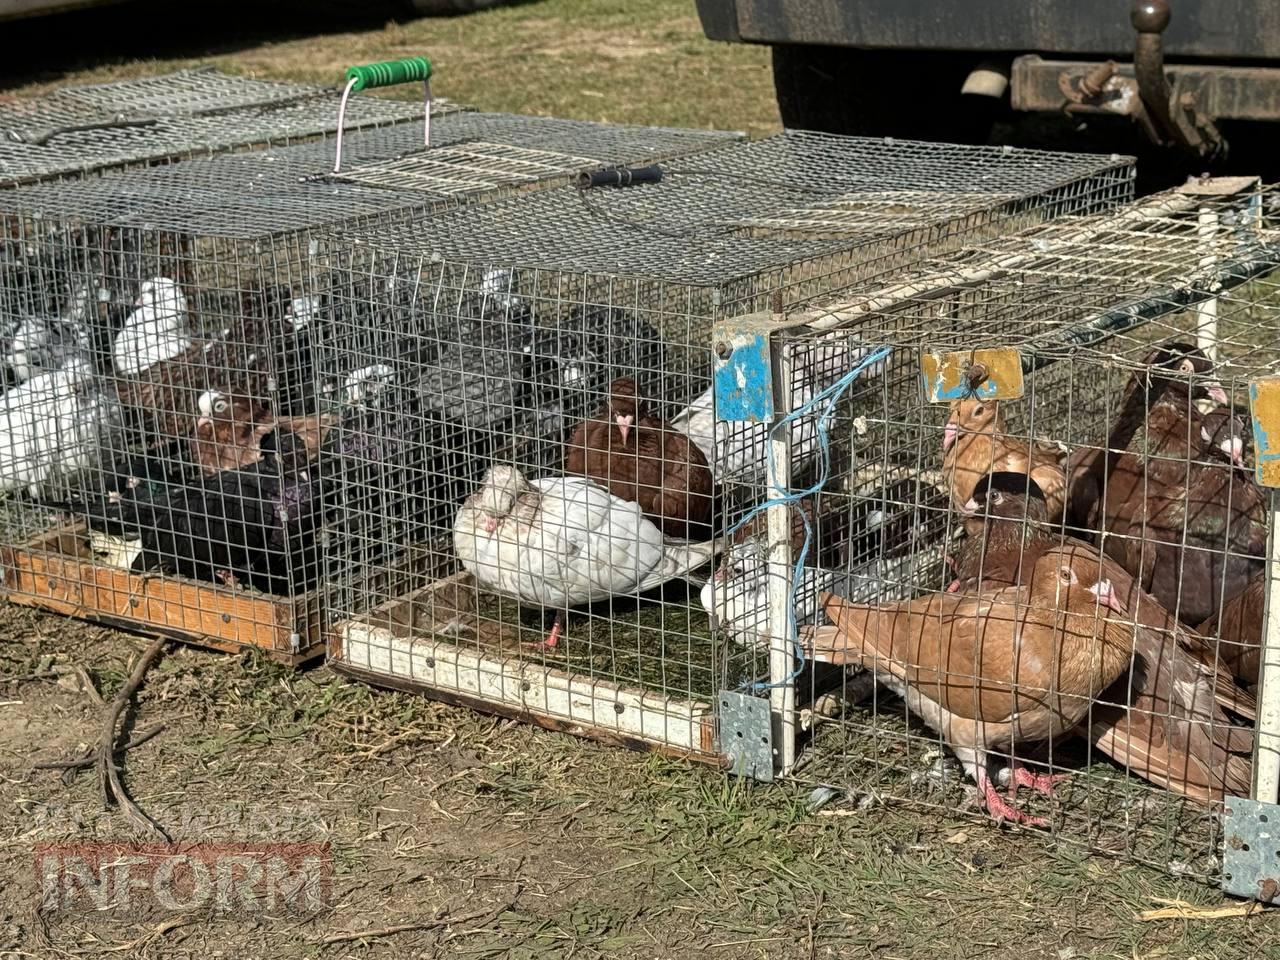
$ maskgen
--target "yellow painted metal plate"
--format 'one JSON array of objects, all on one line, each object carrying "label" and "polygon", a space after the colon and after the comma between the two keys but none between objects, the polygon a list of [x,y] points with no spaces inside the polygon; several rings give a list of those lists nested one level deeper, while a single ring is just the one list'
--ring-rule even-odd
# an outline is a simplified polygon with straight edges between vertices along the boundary
[{"label": "yellow painted metal plate", "polygon": [[922,352],[921,367],[925,394],[928,402],[945,403],[969,397],[984,399],[1017,399],[1024,395],[1024,382],[1021,358],[1018,351],[1012,347],[951,352]]},{"label": "yellow painted metal plate", "polygon": [[1254,439],[1256,480],[1260,485],[1273,488],[1280,487],[1280,376],[1253,381],[1249,389],[1252,424]]}]

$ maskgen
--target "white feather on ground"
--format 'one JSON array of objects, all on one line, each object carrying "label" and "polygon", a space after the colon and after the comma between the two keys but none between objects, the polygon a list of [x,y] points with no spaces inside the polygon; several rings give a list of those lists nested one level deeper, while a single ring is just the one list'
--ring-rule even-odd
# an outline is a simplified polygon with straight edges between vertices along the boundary
[{"label": "white feather on ground", "polygon": [[670,580],[683,577],[714,559],[716,542],[697,544],[665,540],[660,530],[644,517],[637,504],[620,500],[601,487],[580,477],[544,478],[530,482],[514,467],[499,465],[490,469],[480,490],[467,499],[457,514],[454,527],[454,547],[464,566],[483,587],[523,602],[561,609],[652,589]]},{"label": "white feather on ground", "polygon": [[167,278],[155,278],[142,284],[136,304],[114,342],[112,352],[116,372],[125,376],[135,376],[155,365],[179,356],[191,346],[193,341],[189,325],[187,300],[177,283]]}]

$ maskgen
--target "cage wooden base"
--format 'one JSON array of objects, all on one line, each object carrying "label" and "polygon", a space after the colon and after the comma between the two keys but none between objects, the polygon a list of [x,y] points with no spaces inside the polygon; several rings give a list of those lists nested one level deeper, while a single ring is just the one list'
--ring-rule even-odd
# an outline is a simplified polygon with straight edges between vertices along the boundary
[{"label": "cage wooden base", "polygon": [[[671,698],[603,681],[587,679],[519,656],[516,631],[504,624],[476,617],[465,597],[474,596],[471,575],[461,572],[379,607],[363,617],[336,624],[330,634],[330,666],[342,674],[378,686],[421,694],[441,701],[507,717],[629,749],[653,751],[721,766],[728,765],[717,746],[713,712],[709,703]],[[464,647],[438,631],[444,623],[456,623],[463,618],[480,641]],[[412,609],[430,608],[433,622],[416,623]]]},{"label": "cage wooden base", "polygon": [[5,594],[8,601],[116,628],[230,652],[254,646],[284,664],[297,665],[323,655],[318,596],[315,592],[293,598],[254,593],[162,574],[140,574],[96,561],[91,551],[85,525],[70,524],[43,532],[20,547],[0,546]]}]

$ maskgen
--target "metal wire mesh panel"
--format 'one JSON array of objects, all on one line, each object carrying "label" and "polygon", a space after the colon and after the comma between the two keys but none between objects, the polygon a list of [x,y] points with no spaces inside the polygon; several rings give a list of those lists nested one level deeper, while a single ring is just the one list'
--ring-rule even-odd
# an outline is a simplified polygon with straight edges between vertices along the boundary
[{"label": "metal wire mesh panel", "polygon": [[11,598],[64,612],[233,648],[252,643],[289,660],[306,656],[318,641],[316,533],[327,505],[312,470],[328,426],[317,414],[311,339],[323,332],[324,305],[306,243],[212,245],[172,231],[14,218],[5,242],[3,445],[3,547],[5,584]]},{"label": "metal wire mesh panel", "polygon": [[[333,146],[318,142],[0,192],[4,242],[0,263],[0,342],[5,344],[13,482],[5,486],[3,542],[10,596],[47,607],[230,647],[254,643],[290,660],[317,653],[320,619],[318,539],[329,525],[342,525],[333,491],[320,485],[319,454],[347,406],[348,376],[370,365],[352,357],[321,367],[315,341],[330,339],[333,323],[351,326],[350,276],[334,277],[328,265],[330,245],[317,229],[375,211],[422,217],[434,207],[482,199],[491,187],[466,174],[461,186],[432,192],[382,189],[327,178]],[[629,140],[605,126],[499,115],[453,116],[435,125],[436,144],[472,142],[478,136],[512,154],[540,150],[540,129],[554,149],[572,137],[591,155],[615,163],[680,149],[701,149],[726,143],[726,136],[656,131],[648,142],[633,129]],[[358,162],[420,149],[421,126],[407,124],[348,135],[346,156]],[[54,414],[69,438],[45,438],[43,421]]]},{"label": "metal wire mesh panel", "polygon": [[[459,113],[433,124],[433,147],[423,152],[420,125],[402,124],[348,135],[344,151],[350,163],[381,162],[403,156],[437,165],[431,188],[394,182],[382,187],[330,179],[333,144],[318,142],[190,161],[158,168],[120,172],[72,183],[39,184],[0,196],[0,212],[38,212],[43,219],[82,218],[124,226],[146,226],[200,235],[252,238],[315,227],[363,216],[394,213],[411,221],[432,207],[456,205],[550,182],[563,183],[584,167],[646,162],[655,154],[712,149],[732,141],[733,135],[667,132],[661,129],[628,128],[628,139],[609,126],[511,115]],[[480,142],[493,162],[484,172],[454,163],[461,152],[471,151]],[[516,158],[533,153],[559,158],[555,164],[536,170],[515,170]],[[589,158],[568,157],[557,152],[570,137]]]},{"label": "metal wire mesh panel", "polygon": [[410,220],[376,219],[347,235],[356,240],[428,250],[446,260],[462,259],[654,277],[721,290],[720,310],[749,310],[762,293],[785,287],[793,301],[907,267],[981,235],[993,236],[1064,213],[1106,209],[1132,197],[1132,164],[1125,159],[837,137],[799,132],[789,133],[663,164],[660,181],[619,189],[563,190],[457,212],[424,225]]},{"label": "metal wire mesh panel", "polygon": [[[776,320],[776,344],[790,413],[769,451],[786,497],[760,480],[740,498],[765,505],[772,524],[729,551],[707,596],[740,674],[770,677],[764,686],[787,733],[781,754],[796,776],[845,788],[849,803],[912,802],[955,811],[976,784],[976,804],[997,817],[1049,829],[1058,839],[1200,877],[1221,876],[1221,800],[1250,793],[1271,520],[1270,498],[1258,482],[1270,442],[1251,428],[1248,404],[1280,366],[1280,236],[1270,219],[1276,196],[1240,181],[1209,181],[1144,200],[1113,214],[1066,218],[965,250],[886,284]],[[835,352],[869,361],[826,393],[804,360]]]},{"label": "metal wire mesh panel", "polygon": [[[963,196],[952,206],[935,164],[920,164],[924,202],[895,227],[882,209],[874,229],[762,229],[747,217],[782,215],[800,205],[834,211],[861,183],[870,199],[896,157],[931,156],[924,147],[794,134],[663,163],[661,181],[614,189],[551,190],[441,213],[422,222],[384,216],[334,232],[335,299],[347,319],[325,342],[326,364],[345,371],[344,395],[357,398],[339,418],[320,469],[349,509],[326,529],[326,556],[361,558],[326,564],[328,602],[336,619],[334,665],[370,680],[407,686],[598,735],[711,757],[724,755],[712,722],[717,695],[759,678],[717,638],[700,598],[727,533],[750,505],[727,474],[763,475],[763,425],[716,422],[712,371],[724,343],[718,326],[734,308],[800,302],[820,291],[935,255],[961,242],[1068,211],[1105,209],[1129,194],[1131,168],[1124,162],[1041,157],[1041,193],[1016,153],[956,150],[972,162]],[[815,376],[839,376],[857,357],[837,350],[811,360]]]},{"label": "metal wire mesh panel", "polygon": [[[243,147],[316,138],[336,131],[337,93],[321,86],[265,81],[225,75],[207,67],[165,75],[61,90],[39,98],[16,98],[0,105],[0,186],[224,152]],[[349,130],[422,120],[422,104],[357,95],[348,106],[344,125]],[[441,98],[432,104],[433,115],[446,115],[462,109]]]}]

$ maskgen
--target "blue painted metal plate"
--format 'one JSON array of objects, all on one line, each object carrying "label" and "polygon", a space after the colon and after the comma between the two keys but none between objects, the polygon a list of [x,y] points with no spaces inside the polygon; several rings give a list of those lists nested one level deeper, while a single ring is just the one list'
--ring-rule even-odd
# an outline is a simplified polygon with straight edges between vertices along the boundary
[{"label": "blue painted metal plate", "polygon": [[757,331],[734,328],[728,325],[718,327],[716,339],[717,351],[714,362],[714,390],[716,419],[724,421],[742,421],[771,422],[774,414],[772,366],[768,336]]}]

